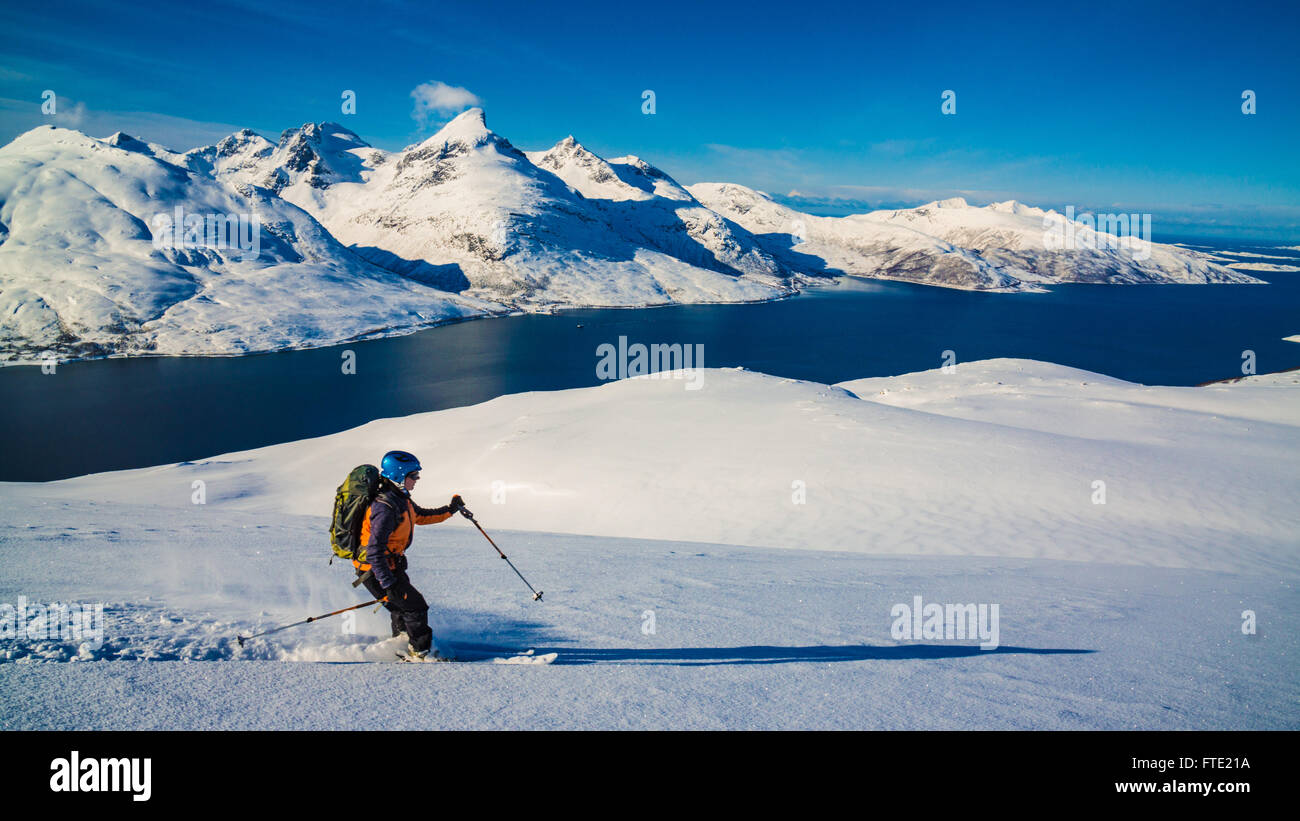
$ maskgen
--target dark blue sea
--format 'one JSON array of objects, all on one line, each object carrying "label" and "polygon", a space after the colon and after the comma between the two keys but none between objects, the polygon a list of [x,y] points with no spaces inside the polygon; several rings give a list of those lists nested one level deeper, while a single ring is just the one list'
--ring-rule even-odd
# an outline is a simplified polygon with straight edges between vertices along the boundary
[{"label": "dark blue sea", "polygon": [[[1300,345],[1282,339],[1300,332],[1300,273],[1250,272],[1268,285],[1150,286],[1064,285],[1042,294],[988,294],[878,281],[850,280],[782,301],[758,304],[574,311],[471,321],[399,337],[311,350],[235,357],[110,359],[60,365],[53,376],[35,367],[0,367],[0,429],[4,430],[0,480],[48,480],[101,471],[182,461],[341,431],[374,419],[479,403],[503,394],[598,385],[596,348],[606,342],[703,344],[704,367],[740,366],[772,374],[829,383],[940,367],[944,350],[952,350],[959,362],[1000,356],[1045,360],[1145,384],[1188,385],[1241,375],[1243,351],[1253,351],[1258,373],[1300,368]],[[1300,265],[1300,252],[1212,240],[1184,240],[1229,251],[1291,257],[1291,262],[1246,257],[1242,260]],[[342,351],[355,352],[356,374],[342,374]]]}]

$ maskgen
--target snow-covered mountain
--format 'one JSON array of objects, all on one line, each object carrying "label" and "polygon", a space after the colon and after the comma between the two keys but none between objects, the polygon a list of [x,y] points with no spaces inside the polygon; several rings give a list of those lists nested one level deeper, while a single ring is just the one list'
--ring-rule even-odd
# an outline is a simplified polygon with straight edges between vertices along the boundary
[{"label": "snow-covered mountain", "polygon": [[[1052,210],[1045,210],[1010,200],[975,208],[961,198],[954,198],[911,209],[872,212],[853,219],[860,221],[903,225],[961,247],[978,251],[985,259],[1005,269],[1027,271],[1026,281],[1125,283],[1163,282],[1199,284],[1259,281],[1214,263],[1210,255],[1152,242],[1140,247],[1126,240],[1140,236],[1142,229],[1135,223],[1128,227],[1131,234],[1113,248],[1107,248],[1105,226],[1093,227]],[[1078,247],[1061,248],[1061,238],[1070,235]]]},{"label": "snow-covered mountain", "polygon": [[313,196],[340,182],[362,182],[363,174],[386,161],[388,153],[372,147],[355,133],[336,123],[310,123],[283,132],[278,143],[273,143],[248,129],[241,130],[214,145],[193,149],[182,156],[187,167],[227,182],[259,185],[310,211],[320,210],[327,202],[323,195]]},{"label": "snow-covered mountain", "polygon": [[701,203],[750,230],[767,250],[794,268],[824,275],[843,274],[901,280],[951,287],[987,290],[1017,290],[1021,285],[1016,276],[985,260],[980,253],[954,245],[911,228],[887,224],[869,223],[853,218],[833,218],[810,215],[778,203],[766,195],[740,185],[703,183],[688,188]]},{"label": "snow-covered mountain", "polygon": [[[66,129],[43,127],[26,133],[0,150],[0,315],[7,317],[0,331],[0,346],[6,359],[52,351],[66,359],[115,353],[227,353],[322,344],[484,313],[500,307],[433,289],[370,264],[348,251],[309,214],[266,189],[250,184],[229,184],[158,156],[169,153],[122,134],[100,141]],[[177,208],[182,222],[198,218],[200,227],[187,244],[183,226],[176,226]]]},{"label": "snow-covered mountain", "polygon": [[[338,123],[311,123],[284,132],[275,144],[246,128],[212,145],[181,153],[119,133],[101,141],[57,127],[34,128],[0,151],[0,362],[50,351],[62,358],[139,353],[231,353],[327,344],[362,336],[399,333],[439,322],[511,309],[752,301],[781,297],[818,278],[851,275],[981,290],[1025,290],[1053,282],[1258,282],[1193,250],[1154,244],[1148,257],[1131,249],[1069,250],[1052,247],[1044,224],[1067,226],[1064,216],[1011,202],[976,208],[954,199],[912,209],[830,218],[801,213],[741,185],[705,183],[687,187],[635,156],[604,160],[569,136],[546,151],[525,153],[488,128],[482,110],[472,107],[425,141],[397,152],[382,151]],[[159,246],[157,221],[177,210],[205,218],[259,220],[258,247],[252,252],[195,241]]]},{"label": "snow-covered mountain", "polygon": [[[976,208],[960,198],[937,201],[913,209],[887,210],[843,217],[819,217],[794,210],[757,191],[735,184],[699,183],[688,189],[701,203],[752,231],[771,254],[796,269],[913,281],[924,284],[983,290],[1028,290],[1047,283],[1257,283],[1261,281],[1214,263],[1209,255],[1170,245],[1149,243],[1142,248],[1060,214],[1009,201]],[[1053,237],[1070,238],[1070,243],[1053,244]]]},{"label": "snow-covered mountain", "polygon": [[[767,299],[788,293],[787,273],[745,232],[701,206],[663,173],[627,165],[630,178],[653,174],[665,181],[663,197],[620,183],[642,197],[611,191],[606,202],[595,201],[604,180],[620,180],[604,161],[570,141],[531,158],[488,128],[481,108],[462,113],[426,141],[393,154],[374,149],[350,131],[334,124],[309,125],[285,132],[277,146],[240,134],[197,154],[210,157],[217,177],[263,184],[316,216],[337,238],[371,261],[422,281],[524,306],[579,305],[615,306]],[[586,176],[576,164],[583,161],[592,164]],[[663,200],[638,209],[641,200]]]},{"label": "snow-covered mountain", "polygon": [[588,198],[620,201],[632,199],[644,201],[657,197],[684,202],[693,202],[694,198],[682,187],[665,174],[637,158],[631,156],[607,161],[589,151],[570,135],[545,152],[525,152],[534,164],[551,171]]},{"label": "snow-covered mountain", "polygon": [[651,247],[698,266],[721,271],[738,271],[762,280],[787,279],[793,274],[761,248],[757,240],[746,230],[704,206],[670,176],[633,155],[605,161],[569,136],[548,151],[526,154],[534,164],[555,174],[590,203],[616,231],[631,241]]}]

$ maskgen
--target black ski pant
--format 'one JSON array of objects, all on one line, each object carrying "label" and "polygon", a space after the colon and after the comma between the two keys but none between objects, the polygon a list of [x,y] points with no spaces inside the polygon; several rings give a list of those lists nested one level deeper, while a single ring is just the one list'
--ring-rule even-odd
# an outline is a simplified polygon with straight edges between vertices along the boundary
[{"label": "black ski pant", "polygon": [[365,577],[363,584],[376,599],[388,595],[385,606],[389,611],[393,637],[405,632],[411,645],[416,651],[425,652],[431,648],[432,631],[428,624],[428,605],[420,592],[413,587],[405,571],[399,570],[393,572],[395,584],[385,592],[373,574]]}]

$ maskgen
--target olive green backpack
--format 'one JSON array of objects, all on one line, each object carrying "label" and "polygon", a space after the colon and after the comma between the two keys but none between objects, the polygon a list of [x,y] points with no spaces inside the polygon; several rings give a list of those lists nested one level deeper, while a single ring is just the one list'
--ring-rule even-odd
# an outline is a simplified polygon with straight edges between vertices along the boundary
[{"label": "olive green backpack", "polygon": [[353,469],[341,485],[337,488],[330,531],[330,541],[334,556],[350,561],[357,557],[361,547],[360,540],[362,524],[378,491],[380,483],[379,469],[373,465],[365,464]]}]

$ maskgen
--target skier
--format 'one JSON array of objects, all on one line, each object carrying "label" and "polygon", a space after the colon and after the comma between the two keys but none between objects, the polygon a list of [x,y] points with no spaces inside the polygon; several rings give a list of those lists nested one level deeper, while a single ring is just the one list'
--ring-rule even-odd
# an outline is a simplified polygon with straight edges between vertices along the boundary
[{"label": "skier", "polygon": [[406,573],[407,560],[404,554],[413,539],[413,526],[443,522],[465,506],[461,497],[455,494],[447,506],[431,509],[420,507],[411,500],[410,493],[420,477],[420,464],[413,454],[402,451],[391,451],[383,456],[380,467],[380,487],[362,524],[360,543],[364,550],[352,561],[363,584],[377,599],[386,598],[385,606],[389,610],[393,637],[405,632],[408,638],[407,659],[425,660],[431,648],[432,631],[428,624],[428,605],[420,592],[413,587]]}]

